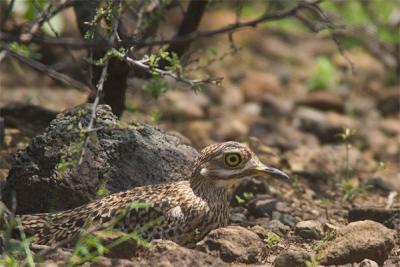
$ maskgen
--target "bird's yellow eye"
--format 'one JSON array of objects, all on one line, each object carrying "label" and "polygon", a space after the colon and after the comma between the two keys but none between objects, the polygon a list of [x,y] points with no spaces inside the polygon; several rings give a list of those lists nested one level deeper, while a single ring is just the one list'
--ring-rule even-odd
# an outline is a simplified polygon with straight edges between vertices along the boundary
[{"label": "bird's yellow eye", "polygon": [[235,167],[239,165],[242,161],[242,158],[240,154],[236,153],[227,153],[224,158],[225,162],[225,164],[229,167]]}]

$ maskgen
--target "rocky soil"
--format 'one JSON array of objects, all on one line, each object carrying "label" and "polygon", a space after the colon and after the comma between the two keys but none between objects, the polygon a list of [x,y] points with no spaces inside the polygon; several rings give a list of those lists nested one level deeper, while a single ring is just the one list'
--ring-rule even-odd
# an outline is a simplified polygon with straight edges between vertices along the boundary
[{"label": "rocky soil", "polygon": [[[127,105],[134,108],[126,111],[120,123],[110,115],[105,116],[114,129],[110,131],[100,130],[99,145],[91,147],[93,163],[99,154],[101,162],[74,173],[67,172],[67,183],[51,184],[62,192],[60,201],[43,201],[29,195],[37,192],[32,181],[38,182],[42,188],[47,186],[43,182],[61,177],[53,165],[43,169],[46,164],[62,157],[62,151],[71,143],[58,141],[62,132],[59,123],[70,120],[60,114],[45,132],[42,126],[38,127],[22,114],[6,108],[11,101],[26,99],[32,104],[39,104],[57,112],[83,102],[84,93],[59,88],[47,79],[37,80],[29,84],[11,83],[12,75],[4,74],[4,66],[0,67],[1,98],[0,102],[7,125],[5,143],[0,150],[0,176],[4,190],[3,199],[7,201],[7,188],[15,187],[24,192],[18,211],[23,212],[66,208],[92,199],[101,184],[101,177],[110,177],[115,183],[106,188],[112,192],[143,183],[162,182],[150,180],[155,174],[185,176],[188,170],[183,168],[197,153],[191,146],[199,149],[210,143],[231,140],[247,142],[264,163],[283,169],[292,176],[290,183],[255,178],[240,185],[233,195],[230,226],[212,231],[193,249],[181,247],[169,241],[153,241],[150,248],[132,252],[132,247],[124,245],[122,254],[108,254],[85,266],[317,266],[400,266],[400,201],[399,150],[400,134],[399,111],[400,85],[387,86],[384,66],[367,54],[358,50],[347,51],[357,70],[356,76],[349,73],[349,65],[329,38],[306,34],[285,36],[270,29],[261,28],[256,31],[243,31],[236,34],[234,39],[245,49],[194,73],[225,77],[222,87],[209,86],[197,93],[176,86],[156,100],[144,91],[139,91],[144,81],[131,79]],[[310,91],[306,83],[315,73],[316,59],[321,56],[330,57],[335,65],[338,82],[333,89]],[[201,27],[224,25],[234,15],[223,12],[215,12],[208,15]],[[50,267],[61,262],[70,255],[71,251],[60,249],[45,258]],[[206,45],[217,47],[221,51],[228,51],[229,45],[222,38]],[[155,158],[164,162],[165,169],[153,170],[147,168]],[[91,175],[84,189],[77,187],[82,174]],[[140,162],[134,149],[138,144],[147,156]],[[119,142],[126,149],[124,153],[113,154]],[[115,138],[112,144],[102,143],[102,135]],[[121,162],[117,167],[110,166],[109,162]],[[201,48],[206,44],[200,42],[195,45]],[[148,116],[156,110],[159,116]],[[163,130],[159,130],[150,125],[158,125]],[[127,155],[133,156],[125,161]]]}]

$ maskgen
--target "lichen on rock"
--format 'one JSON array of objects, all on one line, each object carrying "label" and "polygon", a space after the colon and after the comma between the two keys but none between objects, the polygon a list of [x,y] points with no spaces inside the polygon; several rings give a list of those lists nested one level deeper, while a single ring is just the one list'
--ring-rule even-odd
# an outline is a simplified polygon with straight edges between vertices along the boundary
[{"label": "lichen on rock", "polygon": [[[118,121],[117,117],[113,115],[109,106],[105,105],[98,105],[96,112],[96,121],[93,132],[85,133],[90,120],[92,104],[85,104],[62,112],[51,123],[44,133],[33,138],[28,146],[16,154],[15,161],[10,171],[2,193],[2,199],[8,206],[12,205],[14,195],[17,205],[17,213],[31,213],[61,210],[75,207],[95,199],[99,190],[108,193],[119,192],[133,187],[170,181],[187,179],[190,174],[190,167],[198,153],[195,149],[184,143],[177,137],[166,133],[155,127],[140,123],[129,124]],[[87,146],[85,146],[85,134],[89,134]]]}]

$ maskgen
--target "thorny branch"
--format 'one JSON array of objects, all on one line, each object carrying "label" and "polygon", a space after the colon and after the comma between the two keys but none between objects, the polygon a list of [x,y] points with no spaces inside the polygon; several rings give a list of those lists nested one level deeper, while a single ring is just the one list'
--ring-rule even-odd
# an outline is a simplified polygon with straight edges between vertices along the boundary
[{"label": "thorny branch", "polygon": [[[36,30],[40,28],[43,24],[45,22],[47,22],[47,24],[52,33],[59,39],[60,35],[54,27],[50,21],[51,17],[52,17],[59,12],[65,8],[68,7],[72,6],[75,1],[78,1],[76,0],[67,0],[59,5],[53,8],[51,2],[48,7],[48,8],[43,10],[40,6],[40,4],[36,1],[38,0],[33,0],[33,3],[37,11],[42,12],[42,14],[36,22],[34,23],[38,25],[38,26]],[[73,60],[74,64],[79,65],[78,61],[72,52],[69,48],[66,48],[66,50],[71,59]],[[79,67],[79,70],[83,77],[87,78],[83,69]],[[91,84],[90,80],[86,80],[86,84],[92,89],[93,89],[92,82]],[[32,36],[32,30],[35,30],[34,29],[33,25],[29,34]],[[40,18],[46,18],[41,23]]]},{"label": "thorny branch", "polygon": [[0,47],[1,48],[7,53],[3,55],[8,55],[25,64],[40,72],[44,73],[50,77],[72,87],[82,91],[90,91],[90,89],[84,84],[64,74],[57,71],[53,68],[46,65],[42,63],[25,56],[15,52],[6,47]]},{"label": "thorny branch", "polygon": [[[266,12],[258,18],[253,20],[242,22],[238,20],[234,23],[214,30],[201,32],[197,31],[193,31],[186,34],[179,34],[170,39],[151,40],[149,41],[129,39],[118,41],[118,44],[109,40],[80,40],[72,38],[47,38],[34,35],[28,41],[46,46],[61,46],[73,49],[106,47],[111,48],[121,46],[126,48],[133,47],[136,49],[147,47],[167,45],[168,44],[172,47],[178,47],[183,46],[191,41],[196,39],[205,38],[227,33],[232,37],[232,33],[243,28],[254,27],[263,22],[278,20],[292,16],[296,18],[308,28],[312,31],[318,32],[326,28],[330,30],[331,37],[337,46],[340,52],[350,64],[352,70],[354,69],[353,62],[347,57],[335,31],[335,26],[332,22],[329,17],[319,6],[320,0],[313,1],[300,1],[292,7],[272,14]],[[321,29],[299,12],[303,10],[308,10],[317,15],[320,20],[325,24]],[[0,32],[0,40],[7,41],[16,41],[22,43],[28,42],[19,36],[15,36],[11,34]]]},{"label": "thorny branch", "polygon": [[[78,2],[77,0],[65,0],[62,4],[55,6],[50,5],[43,11],[38,19],[31,28],[29,38],[22,38],[23,36],[17,36],[10,33],[0,32],[0,41],[15,41],[21,43],[38,43],[44,46],[63,46],[70,49],[93,48],[95,49],[104,48],[115,50],[122,47],[137,50],[144,47],[161,46],[169,44],[173,50],[184,51],[187,46],[192,40],[210,37],[221,34],[228,34],[229,39],[233,49],[238,49],[234,46],[233,37],[233,33],[242,28],[255,27],[259,24],[264,22],[278,20],[292,16],[296,18],[312,31],[318,32],[324,29],[328,29],[341,54],[345,57],[353,69],[353,64],[344,53],[335,31],[335,26],[327,15],[319,6],[320,0],[316,0],[300,1],[289,8],[272,13],[266,12],[256,19],[242,22],[238,16],[235,23],[213,30],[200,32],[195,30],[196,27],[192,27],[182,24],[180,29],[177,35],[170,39],[151,40],[128,38],[115,38],[117,32],[110,38],[99,38],[92,40],[80,40],[72,38],[50,38],[42,37],[36,34],[37,26],[41,25],[54,15],[66,7]],[[167,76],[184,83],[194,88],[201,84],[208,83],[217,83],[221,81],[221,78],[192,80],[184,78],[179,74],[169,70],[165,70],[165,64],[161,64],[156,67],[150,66],[149,62],[144,59],[137,60],[131,57],[124,55],[119,55],[120,59],[149,73],[154,72],[162,76]],[[96,97],[93,101],[96,107],[98,104],[107,74],[108,66],[109,62],[107,61],[102,70],[97,84]],[[194,25],[198,25],[201,16],[191,19],[190,12],[190,7],[198,7],[204,9],[207,2],[193,0],[189,5],[185,19]],[[318,20],[323,23],[323,27],[317,27],[312,20],[301,14],[303,10],[310,11],[317,16]]]},{"label": "thorny branch", "polygon": [[[109,62],[107,58],[102,70],[100,77],[96,86],[96,95],[92,107],[91,115],[89,123],[86,132],[84,144],[79,161],[79,165],[82,163],[89,140],[90,133],[93,129],[94,123],[95,125],[97,107],[100,101],[101,96],[103,91],[104,84],[107,78],[107,74]],[[116,8],[116,13],[119,15],[114,17],[111,33],[109,39],[112,44],[115,40],[118,34],[119,16],[121,9],[121,1],[119,0],[113,3],[113,7]]]},{"label": "thorny branch", "polygon": [[[43,10],[41,14],[29,28],[29,30],[21,35],[20,38],[22,40],[26,40],[28,41],[32,39],[33,34],[35,34],[41,27],[45,23],[49,23],[49,20],[54,16],[63,10],[71,6],[76,0],[66,0],[57,5],[53,5],[52,1],[50,2],[47,8]],[[33,2],[35,6],[36,9],[39,9],[40,4]]]},{"label": "thorny branch", "polygon": [[200,79],[190,80],[192,79],[187,79],[171,71],[170,71],[155,67],[153,67],[148,64],[149,60],[147,59],[136,60],[130,57],[124,56],[123,54],[119,54],[121,58],[125,59],[126,61],[132,65],[137,66],[145,70],[149,71],[154,72],[164,77],[167,76],[172,78],[176,80],[177,81],[182,82],[189,85],[190,86],[194,89],[196,89],[201,85],[205,83],[219,83],[221,82],[223,78],[216,78]]},{"label": "thorny branch", "polygon": [[318,27],[311,21],[307,17],[300,14],[296,12],[295,17],[305,26],[310,30],[314,32],[320,32],[321,30],[328,29],[332,40],[336,45],[340,53],[348,63],[350,66],[352,73],[355,73],[355,69],[354,64],[351,60],[346,54],[344,49],[340,41],[336,32],[335,31],[337,27],[332,21],[326,13],[318,4],[318,3],[322,1],[316,1],[313,3],[308,3],[308,9],[319,17],[317,18],[325,25],[322,27]]},{"label": "thorny branch", "polygon": [[[321,1],[307,2],[301,0],[298,4],[292,7],[274,14],[270,14],[266,13],[256,19],[248,21],[242,22],[239,21],[229,25],[213,30],[200,32],[198,31],[168,39],[164,39],[148,41],[138,40],[122,40],[118,45],[125,47],[135,47],[136,49],[151,46],[157,46],[170,44],[183,43],[197,39],[211,37],[221,34],[229,33],[243,28],[254,27],[261,23],[269,21],[279,20],[291,16],[295,16],[302,9],[310,9]],[[37,36],[32,36],[31,42],[40,44],[54,46],[67,46],[73,49],[78,49],[92,47],[108,47],[110,48],[115,47],[115,44],[106,40],[89,40],[89,41],[72,38],[48,38]],[[25,41],[20,39],[19,36],[15,36],[11,34],[0,32],[0,41],[16,41],[22,43],[28,43]]]}]

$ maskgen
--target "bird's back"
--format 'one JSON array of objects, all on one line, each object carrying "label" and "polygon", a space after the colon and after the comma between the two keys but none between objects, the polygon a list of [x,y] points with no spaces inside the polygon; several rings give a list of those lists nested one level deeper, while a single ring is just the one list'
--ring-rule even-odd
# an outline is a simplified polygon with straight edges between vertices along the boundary
[{"label": "bird's back", "polygon": [[[140,187],[127,191],[111,195],[91,203],[69,210],[56,213],[45,213],[20,216],[23,228],[27,236],[34,236],[34,243],[50,245],[60,241],[68,239],[73,243],[83,229],[94,229],[99,230],[110,227],[127,233],[151,223],[156,220],[161,222],[148,228],[141,233],[144,238],[148,240],[159,238],[172,240],[178,243],[186,245],[198,237],[202,236],[211,229],[224,224],[225,218],[220,222],[215,221],[215,212],[211,211],[207,202],[195,196],[188,181],[181,181],[172,183]],[[204,230],[196,235],[196,229]]]}]

